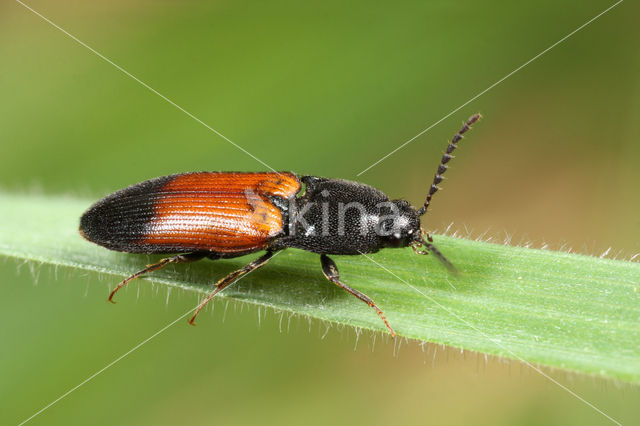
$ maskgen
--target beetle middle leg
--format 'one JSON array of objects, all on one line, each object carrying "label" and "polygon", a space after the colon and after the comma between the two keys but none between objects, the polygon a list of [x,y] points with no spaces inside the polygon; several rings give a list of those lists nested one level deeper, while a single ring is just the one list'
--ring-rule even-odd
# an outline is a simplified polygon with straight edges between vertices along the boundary
[{"label": "beetle middle leg", "polygon": [[131,281],[147,273],[155,271],[164,267],[170,263],[186,263],[199,260],[207,256],[207,253],[195,252],[191,253],[178,255],[169,258],[165,258],[154,264],[149,265],[144,269],[133,274],[118,284],[114,290],[109,295],[108,301],[114,303],[113,298],[117,291],[118,291]]},{"label": "beetle middle leg", "polygon": [[348,286],[340,281],[339,270],[338,272],[337,266],[334,261],[325,254],[321,254],[321,260],[323,272],[327,279],[334,283],[364,302],[374,309],[378,315],[382,320],[390,332],[393,338],[397,335],[389,324],[384,314],[370,298],[364,294]]},{"label": "beetle middle leg", "polygon": [[217,282],[213,291],[198,305],[194,314],[189,321],[190,325],[195,325],[194,322],[199,313],[210,300],[219,292],[236,281],[242,276],[259,268],[267,263],[275,253],[274,251],[268,251],[264,255],[256,259],[244,267],[231,273]]}]

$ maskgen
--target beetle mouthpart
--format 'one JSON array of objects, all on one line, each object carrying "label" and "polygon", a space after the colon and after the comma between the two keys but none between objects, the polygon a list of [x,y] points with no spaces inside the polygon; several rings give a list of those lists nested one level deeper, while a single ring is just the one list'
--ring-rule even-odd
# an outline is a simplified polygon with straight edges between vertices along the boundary
[{"label": "beetle mouthpart", "polygon": [[[455,267],[440,251],[435,245],[431,243],[432,240],[429,235],[429,240],[423,240],[420,245],[425,248],[427,253],[431,253],[452,273],[457,275],[458,271]],[[421,252],[418,254],[427,254]]]},{"label": "beetle mouthpart", "polygon": [[415,253],[421,255],[428,255],[429,251],[425,249],[424,244],[420,241],[416,241],[411,244],[412,249]]}]

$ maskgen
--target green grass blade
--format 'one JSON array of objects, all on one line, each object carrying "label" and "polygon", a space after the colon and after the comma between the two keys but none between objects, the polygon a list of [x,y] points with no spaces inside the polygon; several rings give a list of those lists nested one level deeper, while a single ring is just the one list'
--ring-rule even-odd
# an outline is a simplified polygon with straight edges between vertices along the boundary
[{"label": "green grass blade", "polygon": [[[440,236],[434,241],[461,271],[460,276],[452,276],[431,256],[417,256],[409,249],[389,249],[370,256],[335,256],[344,282],[369,295],[385,312],[391,324],[401,336],[521,360],[532,363],[634,382],[640,382],[640,264],[564,253],[499,245]],[[123,276],[138,270],[150,261],[150,256],[115,253],[84,241],[77,232],[78,219],[92,201],[71,198],[0,194],[0,255]],[[327,281],[322,275],[318,255],[287,249],[264,268],[248,276],[223,292],[221,296],[339,323],[375,330],[384,330],[384,326],[373,310]],[[216,279],[248,262],[247,257],[229,260],[172,266],[152,274],[154,281],[203,293],[208,292]],[[118,297],[125,304],[130,295],[123,291]],[[147,285],[143,280],[129,285]],[[114,277],[114,286],[121,277]]]}]

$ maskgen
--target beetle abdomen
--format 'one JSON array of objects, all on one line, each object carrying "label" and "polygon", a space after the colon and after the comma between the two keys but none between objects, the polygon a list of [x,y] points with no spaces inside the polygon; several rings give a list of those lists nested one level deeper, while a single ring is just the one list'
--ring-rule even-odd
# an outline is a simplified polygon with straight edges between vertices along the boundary
[{"label": "beetle abdomen", "polygon": [[113,250],[144,253],[167,253],[201,251],[209,251],[223,254],[244,253],[262,248],[273,238],[283,232],[283,213],[267,196],[277,196],[287,199],[294,197],[300,189],[299,179],[292,173],[255,173],[201,172],[181,174],[158,178],[137,184],[110,195],[94,204],[81,218],[80,230],[88,240]]}]

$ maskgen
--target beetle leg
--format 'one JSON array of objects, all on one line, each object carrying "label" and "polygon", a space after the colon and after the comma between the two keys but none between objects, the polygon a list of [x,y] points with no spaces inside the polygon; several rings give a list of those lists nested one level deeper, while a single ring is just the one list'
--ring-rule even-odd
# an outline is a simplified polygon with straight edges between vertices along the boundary
[{"label": "beetle leg", "polygon": [[133,274],[118,284],[114,290],[110,294],[108,300],[109,302],[116,303],[112,300],[116,292],[119,290],[131,281],[145,274],[162,268],[170,263],[185,263],[199,260],[206,256],[206,253],[195,252],[193,253],[177,255],[169,258],[165,258],[154,264],[149,265],[144,269]]},{"label": "beetle leg", "polygon": [[325,254],[321,254],[321,260],[323,272],[327,279],[334,283],[364,302],[374,309],[378,315],[382,320],[390,332],[393,338],[397,335],[389,324],[384,314],[370,298],[364,294],[348,286],[340,281],[339,271],[334,261]]},{"label": "beetle leg", "polygon": [[246,274],[253,271],[266,264],[274,254],[275,252],[271,251],[267,251],[264,255],[253,261],[244,267],[231,273],[217,282],[214,289],[197,307],[193,316],[189,321],[190,325],[195,325],[194,322],[199,313],[210,300],[219,292],[236,281],[241,277]]}]

